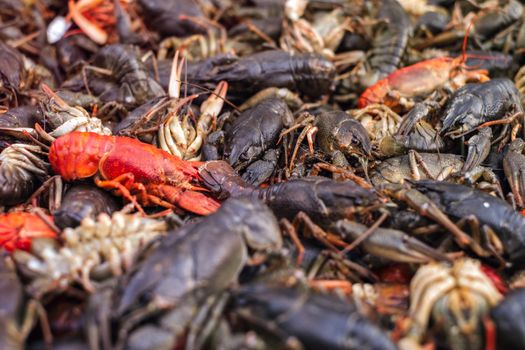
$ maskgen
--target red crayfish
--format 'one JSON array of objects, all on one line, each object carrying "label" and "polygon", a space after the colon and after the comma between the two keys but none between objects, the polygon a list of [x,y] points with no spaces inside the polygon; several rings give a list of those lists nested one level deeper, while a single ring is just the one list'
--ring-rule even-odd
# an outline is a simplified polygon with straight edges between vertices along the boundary
[{"label": "red crayfish", "polygon": [[[30,250],[31,246],[31,240],[34,238],[56,238],[56,233],[45,220],[36,214],[24,212],[12,212],[10,213],[0,215],[0,246],[10,252],[16,249]],[[53,217],[47,216],[45,218],[51,222]]]},{"label": "red crayfish", "polygon": [[220,207],[219,203],[200,192],[204,189],[198,185],[199,176],[198,168],[203,162],[184,161],[154,146],[129,137],[109,136],[86,132],[74,132],[56,139],[51,146],[49,153],[50,164],[55,172],[59,174],[67,181],[89,178],[96,175],[95,182],[99,187],[107,189],[115,189],[117,193],[133,203],[139,211],[144,213],[140,205],[157,205],[171,209],[177,206],[191,212],[201,215],[208,215]]},{"label": "red crayfish", "polygon": [[366,89],[361,95],[358,102],[358,108],[363,108],[374,103],[384,104],[394,109],[403,103],[399,100],[428,94],[445,85],[450,84],[452,88],[456,89],[464,85],[468,82],[485,82],[489,80],[488,71],[484,70],[469,70],[465,63],[466,59],[475,56],[466,54],[466,42],[467,36],[465,36],[463,44],[463,54],[457,58],[447,57],[440,57],[421,61],[412,65],[397,70],[385,77]]}]

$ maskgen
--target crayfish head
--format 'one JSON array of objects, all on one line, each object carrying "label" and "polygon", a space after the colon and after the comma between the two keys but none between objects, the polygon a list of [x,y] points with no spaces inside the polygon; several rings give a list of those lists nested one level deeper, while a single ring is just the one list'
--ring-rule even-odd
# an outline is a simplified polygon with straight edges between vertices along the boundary
[{"label": "crayfish head", "polygon": [[371,156],[372,147],[371,142],[366,131],[360,130],[356,130],[342,129],[342,128],[334,135],[335,141],[339,147],[338,148],[342,150],[347,154],[355,154],[363,156]]},{"label": "crayfish head", "polygon": [[477,126],[481,124],[481,116],[483,113],[483,102],[479,97],[472,94],[467,91],[468,85],[457,91],[451,98],[442,116],[442,122],[443,126],[440,133],[456,138],[472,130]]},{"label": "crayfish head", "polygon": [[202,183],[209,189],[220,197],[228,197],[233,193],[240,192],[249,186],[235,171],[226,161],[219,160],[215,161],[209,161],[207,162],[199,168],[199,173]]},{"label": "crayfish head", "polygon": [[522,152],[525,148],[525,142],[524,140],[520,138],[516,138],[514,141],[513,140],[509,146],[509,151],[513,151],[518,153],[522,153]]},{"label": "crayfish head", "polygon": [[230,147],[226,147],[224,154],[228,158],[230,165],[236,168],[245,164],[249,163],[262,153],[263,151],[262,147],[260,147],[251,143],[251,138],[240,138],[235,140],[234,144]]},{"label": "crayfish head", "polygon": [[319,130],[317,135],[319,144],[325,152],[340,151],[348,155],[371,156],[372,146],[368,132],[360,122],[343,112],[337,111],[326,112],[318,116],[316,120],[316,125]]}]

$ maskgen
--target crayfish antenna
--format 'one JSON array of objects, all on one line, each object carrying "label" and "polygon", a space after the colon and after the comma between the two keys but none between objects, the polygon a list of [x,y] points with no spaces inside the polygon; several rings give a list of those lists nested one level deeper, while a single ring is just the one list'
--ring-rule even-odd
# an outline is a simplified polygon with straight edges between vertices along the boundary
[{"label": "crayfish antenna", "polygon": [[459,59],[459,66],[461,66],[467,68],[466,63],[467,60],[470,55],[467,55],[466,51],[469,34],[474,22],[470,22],[466,30],[465,35],[463,39],[461,55]]},{"label": "crayfish antenna", "polygon": [[468,39],[469,34],[473,24],[474,23],[470,22],[467,28],[465,35],[463,39],[462,48],[462,58],[463,62],[465,62],[467,58],[466,50]]},{"label": "crayfish antenna", "polygon": [[462,53],[460,57],[459,64],[465,68],[474,70],[479,68],[482,65],[480,64],[474,66],[470,66],[466,65],[466,62],[468,58],[476,58],[482,60],[496,60],[501,59],[503,58],[483,55],[469,54],[468,55],[466,51],[468,39],[469,34],[474,23],[475,22],[470,22],[466,30],[465,37],[464,35],[462,46]]}]

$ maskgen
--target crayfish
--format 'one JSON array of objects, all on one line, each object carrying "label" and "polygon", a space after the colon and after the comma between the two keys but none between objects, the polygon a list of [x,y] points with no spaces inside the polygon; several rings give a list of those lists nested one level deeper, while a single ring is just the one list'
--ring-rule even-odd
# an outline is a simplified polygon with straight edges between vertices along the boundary
[{"label": "crayfish", "polygon": [[456,89],[464,85],[468,82],[485,82],[489,80],[488,71],[484,70],[469,70],[465,63],[466,59],[470,56],[465,53],[467,36],[465,36],[463,44],[463,54],[455,58],[447,57],[440,57],[422,61],[412,65],[397,70],[377,82],[365,90],[360,97],[358,103],[358,108],[363,108],[369,105],[377,103],[382,103],[392,108],[404,107],[404,105],[409,105],[406,100],[414,97],[427,95],[439,88],[449,85],[453,88]]},{"label": "crayfish", "polygon": [[131,138],[114,136],[107,136],[90,133],[74,132],[63,136],[54,141],[49,152],[49,160],[54,171],[68,181],[88,178],[97,175],[95,182],[100,188],[117,190],[118,194],[131,201],[139,211],[144,212],[138,202],[144,205],[157,205],[171,209],[177,206],[194,213],[201,215],[206,215],[215,211],[219,206],[218,202],[199,192],[203,189],[194,183],[200,179],[197,168],[203,163],[184,161],[154,146]]},{"label": "crayfish", "polygon": [[31,240],[38,237],[45,238],[56,238],[56,232],[49,225],[52,221],[52,217],[46,217],[42,218],[36,214],[24,212],[14,212],[0,215],[0,246],[9,251],[17,249],[29,250],[31,246]]}]

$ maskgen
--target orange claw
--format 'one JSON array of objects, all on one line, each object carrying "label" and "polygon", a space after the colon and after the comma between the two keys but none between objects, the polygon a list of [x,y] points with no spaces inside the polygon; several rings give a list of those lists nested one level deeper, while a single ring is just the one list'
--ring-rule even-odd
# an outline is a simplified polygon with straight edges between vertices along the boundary
[{"label": "orange claw", "polygon": [[[0,246],[10,252],[16,249],[30,250],[31,246],[31,240],[34,238],[56,238],[56,232],[41,218],[36,214],[24,212],[14,212],[0,215]],[[46,216],[47,220],[52,223],[52,217]]]},{"label": "orange claw", "polygon": [[100,27],[96,24],[88,20],[81,12],[74,0],[69,0],[68,5],[69,9],[69,13],[72,19],[83,32],[92,40],[96,43],[101,45],[106,43],[108,39],[108,34]]},{"label": "orange claw", "polygon": [[208,197],[202,193],[174,186],[157,184],[147,186],[147,191],[150,195],[150,197],[165,198],[169,203],[173,203],[181,208],[199,215],[208,215],[213,213],[220,207],[220,203],[211,198]]}]

